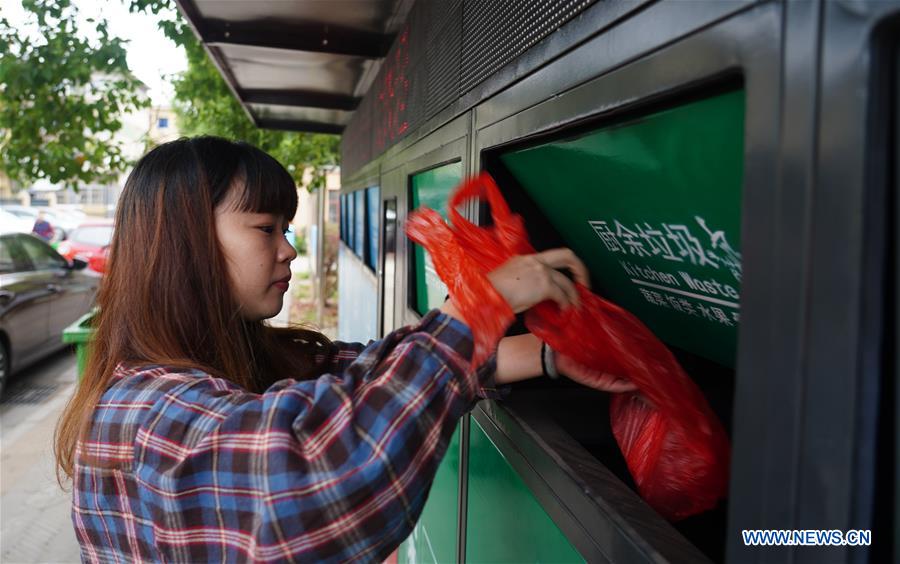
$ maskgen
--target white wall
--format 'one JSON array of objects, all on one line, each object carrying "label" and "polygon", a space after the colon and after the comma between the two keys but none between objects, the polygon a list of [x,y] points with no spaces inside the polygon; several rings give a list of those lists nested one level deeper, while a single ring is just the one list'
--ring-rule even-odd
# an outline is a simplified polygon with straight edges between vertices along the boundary
[{"label": "white wall", "polygon": [[352,342],[366,342],[377,337],[377,280],[374,273],[365,266],[345,245],[341,243],[338,258],[339,275],[338,308],[338,340]]}]

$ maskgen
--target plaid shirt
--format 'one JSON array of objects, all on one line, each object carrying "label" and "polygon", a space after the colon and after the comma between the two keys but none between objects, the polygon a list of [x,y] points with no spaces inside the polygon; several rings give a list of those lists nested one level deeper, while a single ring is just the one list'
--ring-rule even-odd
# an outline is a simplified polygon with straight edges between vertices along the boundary
[{"label": "plaid shirt", "polygon": [[84,560],[95,562],[169,561],[176,562],[309,561],[384,560],[410,532],[421,512],[434,476],[459,418],[490,390],[484,384],[493,377],[494,359],[476,372],[469,365],[473,344],[468,327],[434,310],[416,326],[403,328],[370,345],[336,343],[328,373],[309,381],[281,380],[259,395],[202,372],[156,366],[131,368],[121,364],[94,412],[92,432],[79,446],[74,478],[73,519]]}]

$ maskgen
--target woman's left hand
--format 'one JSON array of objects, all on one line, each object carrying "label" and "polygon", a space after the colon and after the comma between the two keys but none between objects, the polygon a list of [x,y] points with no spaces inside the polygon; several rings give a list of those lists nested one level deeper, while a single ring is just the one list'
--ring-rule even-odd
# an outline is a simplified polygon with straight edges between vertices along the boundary
[{"label": "woman's left hand", "polygon": [[638,389],[633,383],[624,378],[600,371],[587,368],[562,354],[554,352],[557,371],[561,374],[581,384],[591,388],[613,393],[633,391]]}]

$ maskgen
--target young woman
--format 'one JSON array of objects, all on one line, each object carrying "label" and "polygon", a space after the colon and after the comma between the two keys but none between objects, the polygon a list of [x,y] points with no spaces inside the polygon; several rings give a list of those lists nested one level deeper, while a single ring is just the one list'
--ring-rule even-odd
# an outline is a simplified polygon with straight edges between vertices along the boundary
[{"label": "young woman", "polygon": [[[73,521],[85,561],[323,561],[384,559],[408,535],[420,514],[433,478],[458,419],[497,384],[541,375],[540,342],[531,334],[502,340],[495,357],[481,367],[469,366],[473,337],[451,301],[413,325],[367,345],[333,342],[311,330],[271,328],[263,321],[280,311],[296,253],[283,236],[298,204],[292,177],[273,158],[251,146],[208,136],[162,144],[142,158],[128,179],[118,207],[109,265],[99,296],[91,354],[81,384],[59,423],[56,440],[58,466],[73,482]],[[587,270],[569,250],[561,249],[513,259],[489,275],[490,281],[516,312],[549,298],[569,307],[577,295],[570,280],[554,269],[569,268],[580,282],[587,283]],[[574,378],[585,376],[562,356],[558,368]],[[608,378],[609,391],[630,390],[629,384]]]}]

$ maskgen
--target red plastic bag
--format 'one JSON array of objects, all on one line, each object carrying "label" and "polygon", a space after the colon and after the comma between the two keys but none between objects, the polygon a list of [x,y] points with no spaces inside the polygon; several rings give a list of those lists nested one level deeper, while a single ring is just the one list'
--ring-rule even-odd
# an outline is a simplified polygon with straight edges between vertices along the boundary
[{"label": "red plastic bag", "polygon": [[[583,306],[562,311],[554,302],[544,301],[525,313],[526,327],[559,353],[599,374],[608,373],[629,379],[640,391],[612,395],[610,413],[612,429],[642,498],[658,512],[673,521],[711,509],[727,492],[729,447],[727,435],[698,388],[682,369],[668,349],[632,314],[577,285]],[[521,217],[512,213],[490,176],[484,173],[463,183],[449,199],[450,226],[434,210],[424,209],[412,213],[405,228],[409,237],[429,251],[438,274],[450,290],[458,309],[475,335],[474,365],[485,361],[515,317],[511,309],[485,276],[514,255],[533,253]],[[480,228],[462,217],[456,207],[475,198],[488,201],[495,225]]]}]

